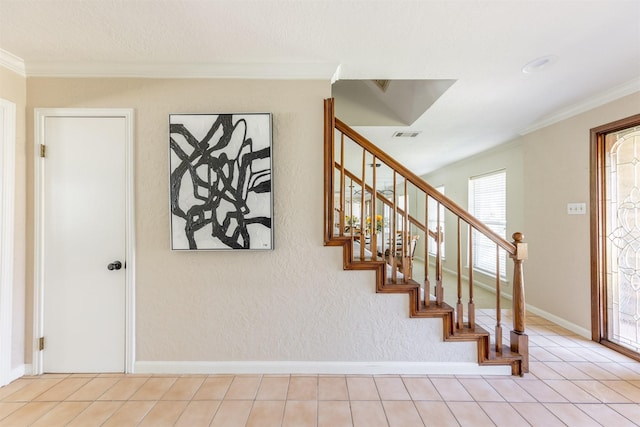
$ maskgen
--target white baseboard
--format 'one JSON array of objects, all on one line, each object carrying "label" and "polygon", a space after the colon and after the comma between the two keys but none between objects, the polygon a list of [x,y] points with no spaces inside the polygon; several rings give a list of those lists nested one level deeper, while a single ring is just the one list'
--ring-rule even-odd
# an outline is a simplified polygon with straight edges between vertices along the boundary
[{"label": "white baseboard", "polygon": [[511,368],[507,366],[480,366],[475,363],[419,362],[336,362],[262,361],[228,361],[223,362],[205,361],[136,361],[134,373],[161,374],[331,374],[340,375],[359,374],[363,375],[383,374],[408,375],[511,375]]},{"label": "white baseboard", "polygon": [[[560,317],[545,311],[529,304],[525,304],[526,310],[530,312],[546,319],[585,338],[590,339],[592,338],[591,331],[566,320],[566,319]],[[495,288],[490,286],[485,283],[474,280],[474,285],[484,289],[495,294]],[[512,295],[501,291],[501,296],[508,300],[512,300]],[[457,274],[454,272],[446,269],[444,269],[452,274]]]},{"label": "white baseboard", "polygon": [[27,374],[27,372],[30,372],[31,366],[29,365],[24,365],[24,364],[16,367],[11,370],[9,378],[9,382],[11,382]]},{"label": "white baseboard", "polygon": [[591,331],[566,320],[562,318],[547,312],[532,305],[526,304],[526,310],[530,312],[546,319],[587,339],[591,340],[592,336]]}]

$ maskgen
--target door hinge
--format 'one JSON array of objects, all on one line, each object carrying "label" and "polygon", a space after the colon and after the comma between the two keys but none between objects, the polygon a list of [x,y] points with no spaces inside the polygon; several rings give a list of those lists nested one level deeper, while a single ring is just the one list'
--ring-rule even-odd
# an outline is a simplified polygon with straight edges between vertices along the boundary
[{"label": "door hinge", "polygon": [[44,350],[45,346],[45,339],[44,337],[40,337],[39,340],[39,349],[40,351]]},{"label": "door hinge", "polygon": [[42,144],[40,144],[40,156],[41,158],[45,158],[46,156],[46,145]]}]

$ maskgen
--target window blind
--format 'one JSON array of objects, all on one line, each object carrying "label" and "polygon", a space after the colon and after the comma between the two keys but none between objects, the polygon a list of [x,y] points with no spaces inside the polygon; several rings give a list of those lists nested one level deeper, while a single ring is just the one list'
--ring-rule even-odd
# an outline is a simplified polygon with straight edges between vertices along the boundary
[{"label": "window blind", "polygon": [[[506,237],[506,171],[502,170],[488,174],[470,178],[469,183],[469,212],[484,223],[492,230],[502,237]],[[473,230],[473,268],[494,276],[496,275],[496,244],[481,234]],[[500,267],[500,276],[506,277],[506,253],[501,248],[499,257]]]}]

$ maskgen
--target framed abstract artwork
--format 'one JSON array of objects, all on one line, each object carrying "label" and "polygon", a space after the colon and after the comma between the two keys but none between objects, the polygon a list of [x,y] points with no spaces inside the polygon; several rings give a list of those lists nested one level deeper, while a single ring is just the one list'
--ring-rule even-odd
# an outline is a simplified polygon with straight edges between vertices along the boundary
[{"label": "framed abstract artwork", "polygon": [[171,211],[171,250],[273,250],[272,120],[271,113],[234,113],[230,114],[169,114],[170,207]]}]

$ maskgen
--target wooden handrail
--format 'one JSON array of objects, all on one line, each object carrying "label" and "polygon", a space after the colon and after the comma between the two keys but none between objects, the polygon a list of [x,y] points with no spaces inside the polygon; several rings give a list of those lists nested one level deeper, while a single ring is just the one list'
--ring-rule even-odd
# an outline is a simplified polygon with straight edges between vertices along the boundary
[{"label": "wooden handrail", "polygon": [[470,214],[453,201],[441,193],[417,175],[398,162],[340,120],[335,117],[335,128],[368,151],[374,155],[376,159],[384,163],[418,188],[440,203],[454,214],[462,219],[495,243],[501,247],[510,254],[514,255],[516,252],[516,246],[512,243],[506,240]]}]

